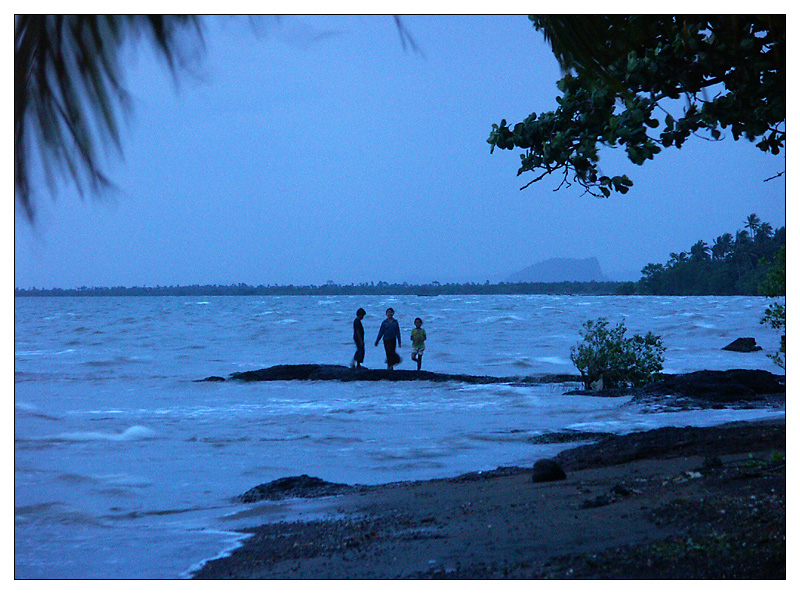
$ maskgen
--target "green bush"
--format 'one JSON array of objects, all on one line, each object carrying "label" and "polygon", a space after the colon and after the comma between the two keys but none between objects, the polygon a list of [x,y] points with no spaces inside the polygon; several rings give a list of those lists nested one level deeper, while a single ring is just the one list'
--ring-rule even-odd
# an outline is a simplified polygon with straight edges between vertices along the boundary
[{"label": "green bush", "polygon": [[570,358],[579,370],[586,389],[595,387],[610,388],[632,385],[638,387],[657,380],[663,367],[663,353],[665,349],[661,342],[661,338],[649,332],[645,336],[635,335],[629,338],[625,338],[626,327],[622,321],[614,328],[610,328],[607,319],[602,317],[595,321],[591,320],[584,323],[582,332],[583,342],[572,347]]},{"label": "green bush", "polygon": [[[776,301],[768,306],[761,320],[761,324],[767,324],[771,327],[782,332],[778,353],[767,355],[777,365],[785,369],[786,345],[786,305]],[[785,246],[777,253],[766,279],[759,287],[762,293],[769,297],[786,296],[786,285]]]}]

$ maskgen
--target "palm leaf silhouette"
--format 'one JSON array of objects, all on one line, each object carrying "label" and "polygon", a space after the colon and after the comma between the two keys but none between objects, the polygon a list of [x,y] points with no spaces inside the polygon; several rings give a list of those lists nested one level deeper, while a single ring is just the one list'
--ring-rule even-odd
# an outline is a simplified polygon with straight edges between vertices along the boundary
[{"label": "palm leaf silhouette", "polygon": [[[120,150],[119,119],[130,111],[131,101],[121,82],[120,48],[128,40],[144,36],[174,71],[185,63],[185,49],[202,48],[202,32],[199,18],[188,15],[18,15],[15,19],[15,107],[14,111],[15,197],[31,222],[35,216],[33,167],[41,168],[45,181],[53,193],[58,179],[71,178],[82,197],[87,190],[97,193],[113,185],[99,167],[98,151],[110,145]],[[186,30],[189,37],[183,38],[177,33]]]}]

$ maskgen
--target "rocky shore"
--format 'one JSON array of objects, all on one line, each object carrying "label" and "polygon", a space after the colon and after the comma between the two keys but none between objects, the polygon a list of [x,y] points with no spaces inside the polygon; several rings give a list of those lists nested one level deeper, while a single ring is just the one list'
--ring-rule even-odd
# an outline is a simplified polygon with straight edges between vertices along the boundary
[{"label": "rocky shore", "polygon": [[[682,410],[700,408],[746,407],[751,408],[782,406],[785,400],[785,376],[773,374],[763,370],[734,369],[723,371],[701,371],[683,374],[663,374],[660,380],[645,387],[610,389],[596,391],[572,390],[570,394],[583,394],[601,397],[632,397],[633,402],[664,410]],[[428,371],[368,369],[353,369],[344,366],[317,364],[297,364],[293,365],[279,365],[263,369],[232,373],[227,379],[221,376],[209,376],[196,382],[217,382],[232,381],[249,382],[272,381],[341,381],[345,382],[376,381],[408,382],[417,381],[444,382],[458,382],[472,384],[506,384],[518,386],[552,383],[581,383],[581,376],[565,374],[546,374],[512,377],[479,376],[462,374],[448,374]]]},{"label": "rocky shore", "polygon": [[194,576],[198,579],[532,579],[557,578],[690,579],[786,579],[786,450],[785,423],[782,419],[705,428],[667,428],[621,436],[596,436],[597,441],[565,451],[546,464],[564,472],[551,480],[536,478],[534,468],[505,468],[447,479],[368,486],[337,485],[306,476],[290,477],[258,486],[239,497],[251,502],[303,497],[314,498],[326,507],[327,520],[269,523],[246,530],[251,536],[228,557],[209,562]]}]

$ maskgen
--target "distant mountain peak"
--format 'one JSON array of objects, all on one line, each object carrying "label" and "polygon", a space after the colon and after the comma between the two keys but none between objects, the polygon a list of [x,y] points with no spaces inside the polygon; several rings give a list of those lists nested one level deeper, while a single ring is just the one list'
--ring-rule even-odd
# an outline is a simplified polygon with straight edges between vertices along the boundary
[{"label": "distant mountain peak", "polygon": [[610,280],[604,275],[596,257],[583,259],[565,258],[553,258],[532,265],[508,276],[504,281],[509,283],[532,282],[589,282],[593,281],[604,282]]}]

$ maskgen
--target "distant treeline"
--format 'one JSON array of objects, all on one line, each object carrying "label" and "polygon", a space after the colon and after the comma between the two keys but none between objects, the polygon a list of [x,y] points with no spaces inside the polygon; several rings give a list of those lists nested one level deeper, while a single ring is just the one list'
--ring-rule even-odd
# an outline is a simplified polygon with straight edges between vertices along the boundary
[{"label": "distant treeline", "polygon": [[760,289],[773,266],[779,261],[776,257],[786,246],[785,227],[774,229],[768,222],[762,222],[756,214],[752,214],[745,220],[745,228],[732,233],[726,233],[714,239],[710,246],[701,239],[691,247],[688,252],[672,253],[667,264],[650,263],[642,269],[643,278],[635,283],[627,283],[620,287],[621,293],[661,295],[758,295],[763,293]]},{"label": "distant treeline", "polygon": [[502,294],[583,295],[609,295],[618,294],[622,282],[581,282],[480,284],[476,283],[456,284],[392,284],[385,282],[343,285],[328,283],[320,286],[266,285],[251,286],[243,283],[232,285],[204,285],[137,287],[82,287],[75,289],[15,289],[15,296],[244,296],[256,295],[287,296],[307,295],[316,296],[345,295],[416,295],[420,296]]}]

